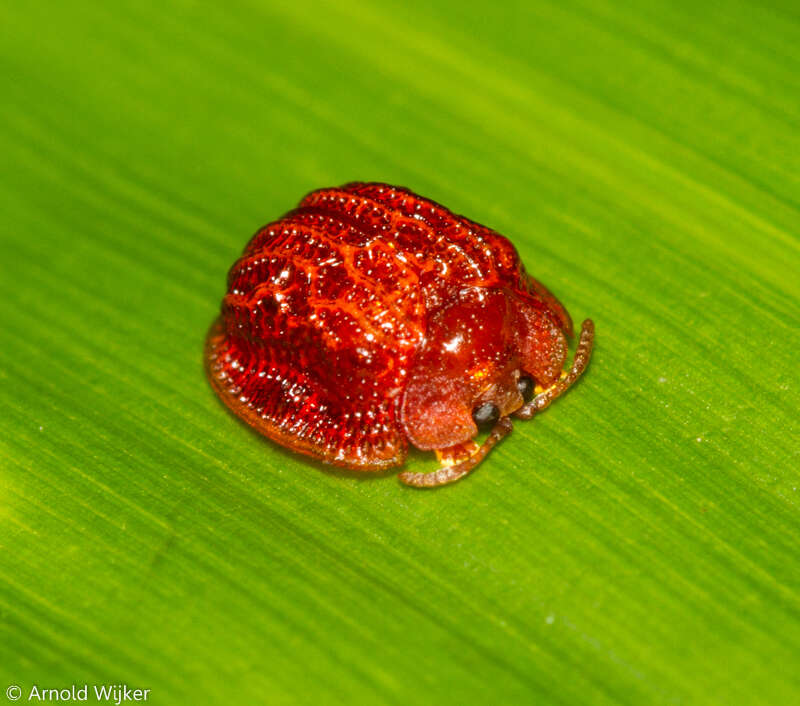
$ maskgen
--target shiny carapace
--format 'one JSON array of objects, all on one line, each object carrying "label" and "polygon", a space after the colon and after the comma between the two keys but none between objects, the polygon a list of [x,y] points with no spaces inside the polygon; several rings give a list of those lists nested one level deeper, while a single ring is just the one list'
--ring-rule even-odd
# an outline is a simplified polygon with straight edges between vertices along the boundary
[{"label": "shiny carapace", "polygon": [[573,323],[562,304],[540,283],[527,274],[513,245],[503,236],[406,189],[377,183],[352,183],[341,187],[313,191],[284,217],[259,229],[231,269],[220,315],[207,335],[206,365],[210,381],[224,403],[239,417],[277,443],[325,462],[357,470],[374,471],[403,465],[410,446],[437,452],[441,468],[431,473],[401,472],[399,478],[409,486],[432,487],[455,481],[473,469],[496,443],[512,430],[511,418],[526,419],[545,408],[580,376],[589,360],[594,332],[592,321],[584,321],[572,366],[564,370]]}]

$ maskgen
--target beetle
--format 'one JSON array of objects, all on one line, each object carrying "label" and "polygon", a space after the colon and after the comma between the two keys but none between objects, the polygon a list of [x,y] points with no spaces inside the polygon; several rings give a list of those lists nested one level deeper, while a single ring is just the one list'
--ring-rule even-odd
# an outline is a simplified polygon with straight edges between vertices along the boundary
[{"label": "beetle", "polygon": [[[527,274],[514,246],[507,238],[403,187],[357,182],[310,192],[293,211],[257,231],[228,273],[228,290],[206,340],[205,361],[210,384],[228,408],[262,434],[288,448],[327,463],[356,470],[375,471],[403,465],[410,446],[436,452],[441,468],[431,473],[401,472],[400,481],[414,487],[435,487],[458,480],[477,466],[495,444],[512,431],[511,417],[528,419],[545,408],[576,381],[588,364],[595,332],[592,320],[584,320],[571,368],[564,371],[573,324],[567,311],[545,286]],[[474,439],[488,430],[488,434],[480,445]]]}]

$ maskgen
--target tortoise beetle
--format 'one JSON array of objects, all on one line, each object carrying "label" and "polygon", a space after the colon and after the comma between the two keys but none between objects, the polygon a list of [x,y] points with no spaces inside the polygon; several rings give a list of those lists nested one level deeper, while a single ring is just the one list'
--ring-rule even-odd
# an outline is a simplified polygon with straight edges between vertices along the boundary
[{"label": "tortoise beetle", "polygon": [[[230,270],[220,314],[208,334],[205,353],[206,371],[216,393],[236,415],[278,444],[328,463],[367,472],[403,465],[409,445],[436,452],[442,467],[431,473],[401,472],[398,478],[409,486],[432,487],[452,482],[469,473],[512,428],[510,418],[528,419],[549,405],[576,381],[588,364],[595,332],[591,319],[584,321],[571,368],[563,371],[574,326],[566,310],[547,288],[527,274],[514,246],[505,237],[407,189],[382,183],[356,183],[311,192],[290,213],[258,230]],[[488,437],[479,445],[473,438],[488,429]]]}]

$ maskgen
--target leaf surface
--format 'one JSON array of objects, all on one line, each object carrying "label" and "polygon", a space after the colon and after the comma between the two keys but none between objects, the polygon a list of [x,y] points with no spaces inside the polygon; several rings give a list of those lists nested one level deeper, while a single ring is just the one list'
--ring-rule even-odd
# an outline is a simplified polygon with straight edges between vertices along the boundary
[{"label": "leaf surface", "polygon": [[[1,84],[0,383],[0,678],[23,688],[120,683],[150,689],[152,703],[385,704],[787,704],[800,702],[798,351],[800,347],[800,17],[794,4],[636,2],[406,3],[90,3],[9,3],[2,9]],[[394,480],[328,472],[257,437],[222,408],[203,378],[202,339],[220,304],[227,269],[258,226],[283,214],[311,189],[357,179],[403,184],[511,237],[531,272],[555,291],[577,321],[591,315],[597,326],[596,352],[585,379],[543,415],[521,424],[466,481],[434,492],[413,492]]]}]

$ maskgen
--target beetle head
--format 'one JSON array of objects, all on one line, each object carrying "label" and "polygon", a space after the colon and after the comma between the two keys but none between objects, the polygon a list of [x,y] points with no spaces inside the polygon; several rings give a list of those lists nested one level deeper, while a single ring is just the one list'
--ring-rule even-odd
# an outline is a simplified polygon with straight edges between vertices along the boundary
[{"label": "beetle head", "polygon": [[447,303],[429,315],[426,335],[411,368],[401,405],[400,420],[409,441],[421,450],[441,449],[465,442],[477,435],[480,426],[485,427],[519,409],[536,383],[544,388],[558,380],[567,354],[566,325],[562,315],[544,298],[535,293],[471,287],[462,289]]}]

